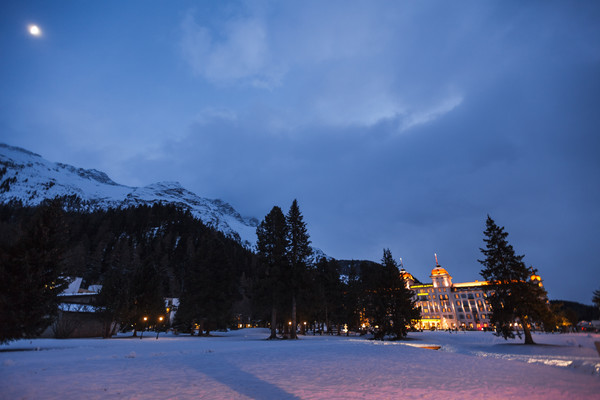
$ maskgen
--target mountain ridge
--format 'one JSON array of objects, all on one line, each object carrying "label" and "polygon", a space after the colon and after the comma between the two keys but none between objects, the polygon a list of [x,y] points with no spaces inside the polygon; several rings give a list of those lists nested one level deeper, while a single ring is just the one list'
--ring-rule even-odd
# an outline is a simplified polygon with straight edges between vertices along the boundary
[{"label": "mountain ridge", "polygon": [[6,203],[15,200],[21,201],[24,205],[34,206],[47,199],[59,196],[77,196],[88,210],[115,208],[162,203],[174,204],[191,212],[194,216],[210,226],[237,240],[247,248],[253,247],[256,241],[256,228],[258,220],[252,217],[243,217],[228,203],[220,199],[210,199],[201,197],[185,188],[178,182],[157,182],[141,187],[126,186],[115,182],[103,171],[80,168],[64,163],[48,161],[38,154],[22,148],[0,143],[0,203]]}]

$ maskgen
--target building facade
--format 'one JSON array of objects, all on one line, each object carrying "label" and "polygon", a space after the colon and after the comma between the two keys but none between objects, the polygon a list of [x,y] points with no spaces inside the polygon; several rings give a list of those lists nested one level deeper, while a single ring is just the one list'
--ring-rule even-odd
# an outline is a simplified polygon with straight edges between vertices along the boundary
[{"label": "building facade", "polygon": [[491,310],[487,298],[485,287],[489,283],[485,281],[479,281],[459,283],[453,283],[451,275],[437,263],[430,276],[431,283],[422,284],[416,283],[414,277],[402,268],[401,273],[404,277],[409,288],[414,291],[416,306],[421,309],[421,319],[417,325],[418,329],[467,329],[484,330],[490,327]]}]

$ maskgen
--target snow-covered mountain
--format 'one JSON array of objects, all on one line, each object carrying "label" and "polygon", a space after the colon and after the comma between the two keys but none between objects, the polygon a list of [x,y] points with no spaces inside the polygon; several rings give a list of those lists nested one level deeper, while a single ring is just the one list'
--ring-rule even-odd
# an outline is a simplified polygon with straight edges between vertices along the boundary
[{"label": "snow-covered mountain", "polygon": [[92,169],[84,169],[65,164],[51,162],[30,151],[0,143],[0,204],[19,199],[26,205],[36,205],[45,199],[61,196],[77,195],[89,210],[97,209],[120,208],[138,205],[150,205],[161,202],[177,205],[187,210],[207,224],[238,240],[249,248],[255,244],[258,219],[242,217],[231,205],[218,199],[203,198],[184,188],[177,182],[161,182],[142,187],[131,187],[115,183],[103,172]]}]

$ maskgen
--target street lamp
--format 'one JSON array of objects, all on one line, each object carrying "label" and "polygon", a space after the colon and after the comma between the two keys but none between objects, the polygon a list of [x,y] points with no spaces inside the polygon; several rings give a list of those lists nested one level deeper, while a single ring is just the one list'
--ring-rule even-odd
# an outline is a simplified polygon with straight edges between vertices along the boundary
[{"label": "street lamp", "polygon": [[149,317],[145,316],[144,315],[143,320],[145,324],[142,330],[142,332],[140,336],[140,339],[143,339],[143,334],[145,329],[147,329],[147,324],[148,318]]},{"label": "street lamp", "polygon": [[158,321],[157,328],[156,326],[157,334],[156,339],[158,339],[160,330],[160,325],[162,322],[164,318],[162,317],[164,316],[159,316]]}]

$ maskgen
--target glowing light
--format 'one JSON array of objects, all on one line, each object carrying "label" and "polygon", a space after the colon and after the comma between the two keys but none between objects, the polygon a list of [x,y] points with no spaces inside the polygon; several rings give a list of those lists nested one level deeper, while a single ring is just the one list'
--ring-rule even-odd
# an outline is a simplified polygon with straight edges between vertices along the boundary
[{"label": "glowing light", "polygon": [[40,28],[36,25],[32,24],[28,26],[28,30],[31,35],[34,36],[41,36],[42,33]]}]

